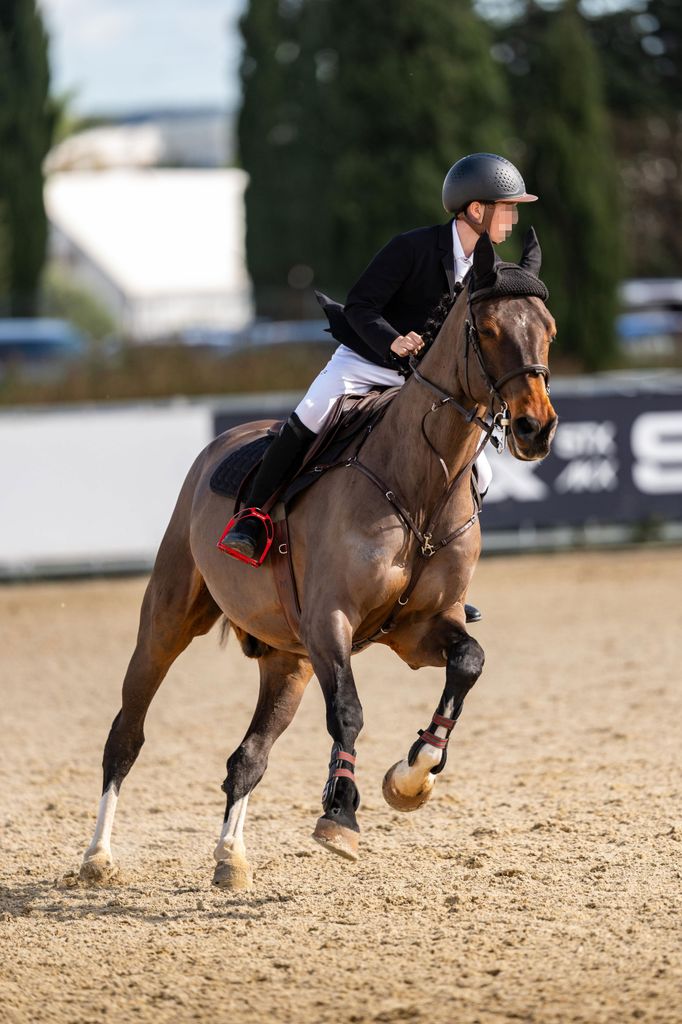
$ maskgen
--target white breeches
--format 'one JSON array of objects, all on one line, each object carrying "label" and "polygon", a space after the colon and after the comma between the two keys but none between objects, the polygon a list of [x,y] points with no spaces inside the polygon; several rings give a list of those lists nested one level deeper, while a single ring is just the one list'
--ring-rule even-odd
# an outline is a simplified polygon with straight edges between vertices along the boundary
[{"label": "white breeches", "polygon": [[344,345],[340,345],[335,351],[325,368],[318,374],[295,411],[302,423],[313,432],[318,434],[338,398],[345,395],[365,395],[376,385],[387,387],[401,386],[405,380],[397,371],[379,366],[365,359]]},{"label": "white breeches", "polygon": [[[338,398],[345,395],[365,395],[376,385],[387,387],[403,386],[404,378],[397,371],[379,366],[363,358],[345,345],[339,345],[326,366],[315,379],[295,411],[301,421],[307,428],[316,433],[320,431]],[[485,452],[481,452],[476,462],[479,489],[483,495],[489,487],[492,477],[492,470]]]}]

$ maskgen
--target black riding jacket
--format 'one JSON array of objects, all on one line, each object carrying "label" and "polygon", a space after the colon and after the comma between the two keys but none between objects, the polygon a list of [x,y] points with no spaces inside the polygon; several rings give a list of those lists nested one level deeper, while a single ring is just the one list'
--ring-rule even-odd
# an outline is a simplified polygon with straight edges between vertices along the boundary
[{"label": "black riding jacket", "polygon": [[389,350],[395,338],[413,331],[421,334],[429,317],[444,295],[453,292],[455,279],[452,233],[452,220],[445,224],[419,228],[396,236],[379,251],[350,290],[344,307],[318,292],[318,298],[329,320],[331,334],[337,340],[376,365],[397,368],[406,364]]}]

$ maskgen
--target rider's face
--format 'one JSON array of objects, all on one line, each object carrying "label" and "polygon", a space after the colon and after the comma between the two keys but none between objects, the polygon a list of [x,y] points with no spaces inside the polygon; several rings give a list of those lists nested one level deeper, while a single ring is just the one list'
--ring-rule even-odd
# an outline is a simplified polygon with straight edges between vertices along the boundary
[{"label": "rider's face", "polygon": [[492,204],[472,202],[468,208],[468,214],[480,224],[484,223],[492,205],[492,216],[488,229],[489,235],[493,243],[498,244],[505,241],[510,234],[518,220],[517,204],[513,201],[507,202],[502,201]]},{"label": "rider's face", "polygon": [[513,202],[499,202],[494,204],[494,211],[489,230],[489,234],[493,243],[497,244],[503,242],[512,232],[514,226],[518,220],[517,204]]}]

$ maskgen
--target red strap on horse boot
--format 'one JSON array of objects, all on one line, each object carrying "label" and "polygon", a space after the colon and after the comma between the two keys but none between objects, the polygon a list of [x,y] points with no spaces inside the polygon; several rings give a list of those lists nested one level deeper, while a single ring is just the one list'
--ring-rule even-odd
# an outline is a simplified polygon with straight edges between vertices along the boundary
[{"label": "red strap on horse boot", "polygon": [[[449,719],[435,713],[428,729],[418,731],[422,741],[440,749],[445,749],[448,743],[451,731],[456,723],[456,719]],[[437,737],[434,730],[439,726],[446,728],[447,732],[446,737]]]},{"label": "red strap on horse boot", "polygon": [[[341,750],[339,745],[335,744],[332,749],[332,753],[329,768],[329,776],[322,793],[322,803],[325,810],[328,801],[333,797],[336,787],[336,780],[340,778],[347,778],[355,784],[354,767],[356,763],[356,755]],[[359,807],[359,796],[356,785],[355,810]]]},{"label": "red strap on horse boot", "polygon": [[[272,545],[274,536],[274,526],[269,514],[256,507],[244,508],[229,521],[217,544],[218,548],[239,560],[255,567],[262,565]],[[253,559],[249,557],[231,547],[229,543],[229,534],[235,525],[245,519],[258,520],[262,524],[264,531],[264,541],[261,549]]]},{"label": "red strap on horse boot", "polygon": [[[425,743],[441,750],[443,755],[439,764],[431,769],[431,774],[439,774],[445,766],[447,758],[447,747],[451,733],[461,712],[461,703],[453,719],[434,713],[432,720],[427,730],[418,730],[419,737],[411,747],[407,759],[410,766],[414,763],[419,751]],[[436,736],[435,730],[439,727],[446,728],[446,737]]]},{"label": "red strap on horse boot", "polygon": [[351,764],[352,768],[348,769],[343,767],[335,767],[333,774],[333,778],[345,777],[355,781],[354,770],[353,770],[356,763],[356,757],[343,751],[339,750],[335,756],[335,763],[344,762]]}]

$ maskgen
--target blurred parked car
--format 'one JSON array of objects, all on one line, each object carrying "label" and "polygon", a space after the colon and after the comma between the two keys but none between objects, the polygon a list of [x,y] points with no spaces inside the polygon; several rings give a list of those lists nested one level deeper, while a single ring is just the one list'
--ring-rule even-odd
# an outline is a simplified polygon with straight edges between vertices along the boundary
[{"label": "blurred parked car", "polygon": [[682,313],[682,278],[645,278],[627,280],[621,283],[620,296],[623,305],[632,308],[647,308],[677,310]]},{"label": "blurred parked car", "polygon": [[329,334],[325,332],[329,326],[327,319],[311,319],[291,321],[256,321],[245,333],[247,339],[250,344],[257,345],[288,344],[294,342],[327,342],[331,340]]},{"label": "blurred parked car", "polygon": [[622,348],[634,354],[671,355],[682,349],[682,278],[629,279],[621,284],[619,292],[621,312],[617,319],[617,330]]},{"label": "blurred parked car", "polygon": [[48,318],[13,318],[0,320],[0,380],[12,369],[23,377],[35,380],[52,380],[60,376],[66,368],[84,357],[87,351],[87,345],[84,337],[73,325],[66,321]]},{"label": "blurred parked car", "polygon": [[[136,347],[141,345],[164,346],[176,344],[202,350],[229,353],[247,348],[285,344],[333,342],[327,330],[328,324],[327,320],[314,319],[278,321],[259,319],[238,330],[208,326],[189,327],[172,335],[166,335],[141,341],[137,340],[133,343]],[[105,351],[115,352],[122,342],[115,340],[103,347]]]}]

